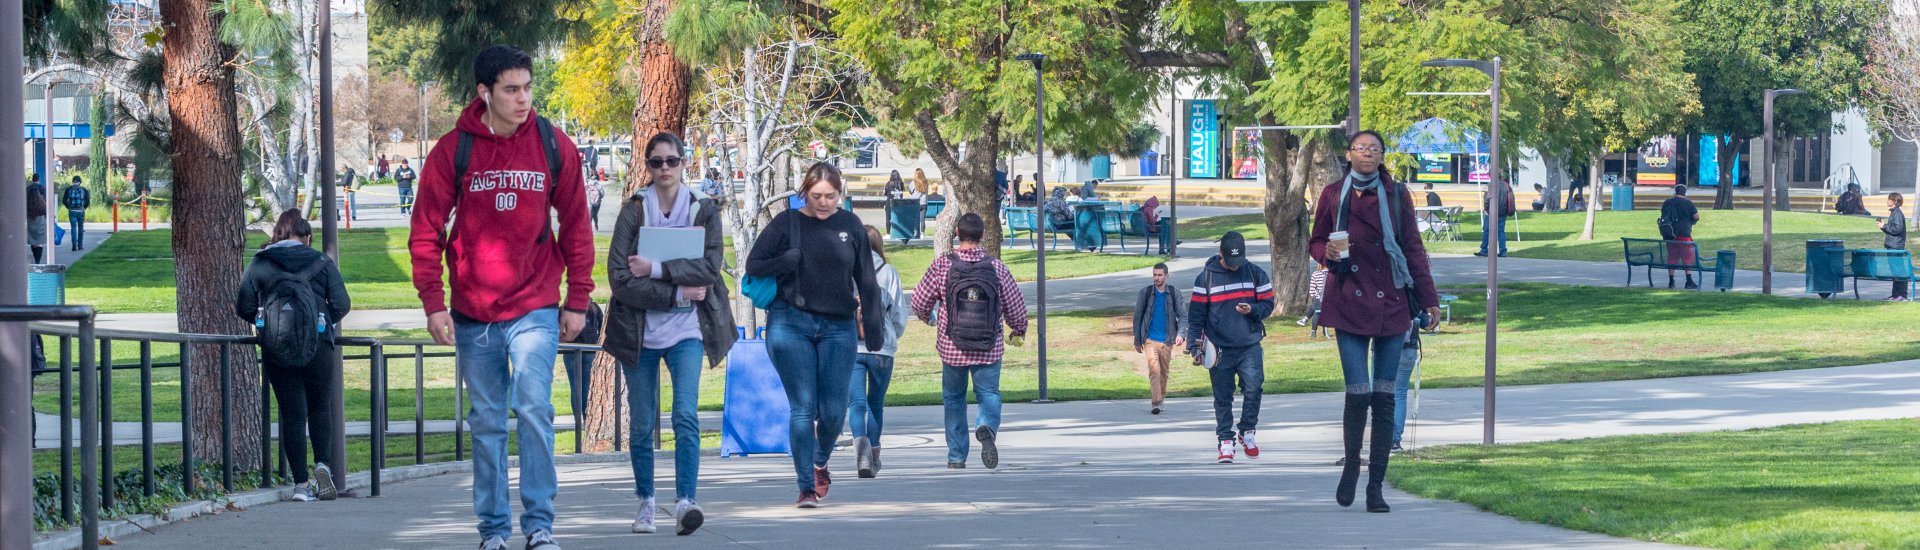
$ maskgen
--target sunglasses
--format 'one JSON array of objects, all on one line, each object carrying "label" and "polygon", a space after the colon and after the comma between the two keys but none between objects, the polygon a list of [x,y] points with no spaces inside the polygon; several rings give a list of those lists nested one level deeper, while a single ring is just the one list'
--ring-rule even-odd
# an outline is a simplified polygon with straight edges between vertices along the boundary
[{"label": "sunglasses", "polygon": [[672,168],[677,168],[681,167],[684,161],[681,157],[653,157],[646,160],[646,165],[651,169]]}]

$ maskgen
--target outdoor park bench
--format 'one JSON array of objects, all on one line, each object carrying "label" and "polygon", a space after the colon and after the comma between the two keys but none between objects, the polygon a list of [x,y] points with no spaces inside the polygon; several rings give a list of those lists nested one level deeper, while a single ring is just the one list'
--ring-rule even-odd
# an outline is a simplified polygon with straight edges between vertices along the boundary
[{"label": "outdoor park bench", "polygon": [[1171,216],[1164,216],[1154,224],[1148,224],[1141,206],[1129,206],[1124,212],[1114,213],[1124,217],[1124,222],[1120,232],[1116,233],[1120,238],[1123,251],[1125,250],[1125,237],[1138,237],[1147,243],[1143,248],[1142,255],[1147,255],[1154,252],[1153,242],[1157,239],[1159,242],[1158,251],[1163,254],[1171,247],[1170,233],[1167,229],[1172,223]]},{"label": "outdoor park bench", "polygon": [[1736,265],[1734,252],[1730,250],[1718,250],[1715,261],[1703,261],[1698,252],[1697,243],[1688,241],[1623,238],[1624,258],[1628,271],[1627,283],[1631,286],[1632,268],[1646,266],[1649,287],[1653,287],[1653,270],[1657,268],[1683,271],[1691,273],[1696,272],[1701,275],[1700,288],[1706,288],[1705,275],[1710,271],[1715,274],[1714,287],[1724,292],[1733,287],[1733,276]]},{"label": "outdoor park bench", "polygon": [[1915,271],[1911,263],[1911,254],[1906,250],[1885,250],[1857,249],[1850,251],[1851,260],[1847,274],[1852,278],[1856,300],[1860,299],[1858,283],[1862,279],[1913,283]]}]

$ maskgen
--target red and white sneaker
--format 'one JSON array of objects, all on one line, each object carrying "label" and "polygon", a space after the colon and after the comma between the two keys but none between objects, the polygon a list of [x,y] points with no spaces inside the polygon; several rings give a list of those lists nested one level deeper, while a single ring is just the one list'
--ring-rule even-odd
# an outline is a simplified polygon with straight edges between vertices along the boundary
[{"label": "red and white sneaker", "polygon": [[1250,430],[1241,433],[1240,443],[1248,459],[1256,459],[1259,455],[1259,449],[1254,438],[1255,432]]},{"label": "red and white sneaker", "polygon": [[1233,463],[1235,456],[1234,442],[1230,440],[1219,441],[1219,451],[1217,463],[1222,464],[1229,464]]}]

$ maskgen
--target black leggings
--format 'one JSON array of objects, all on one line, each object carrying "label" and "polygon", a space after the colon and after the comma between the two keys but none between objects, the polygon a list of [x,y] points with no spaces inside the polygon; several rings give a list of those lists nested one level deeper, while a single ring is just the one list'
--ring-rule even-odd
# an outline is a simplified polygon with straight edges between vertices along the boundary
[{"label": "black leggings", "polygon": [[296,484],[305,484],[309,478],[307,452],[310,436],[316,462],[326,463],[330,459],[333,441],[333,397],[330,392],[332,350],[323,349],[307,366],[287,367],[270,364],[264,369],[279,408],[280,430],[283,451]]}]

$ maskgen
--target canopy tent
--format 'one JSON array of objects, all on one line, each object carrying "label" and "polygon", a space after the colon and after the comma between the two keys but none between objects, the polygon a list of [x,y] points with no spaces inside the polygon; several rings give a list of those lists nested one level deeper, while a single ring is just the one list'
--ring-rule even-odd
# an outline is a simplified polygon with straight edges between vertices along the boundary
[{"label": "canopy tent", "polygon": [[1461,125],[1443,118],[1435,117],[1415,123],[1405,132],[1399,135],[1394,141],[1392,152],[1414,154],[1488,154],[1486,139],[1480,130]]}]

